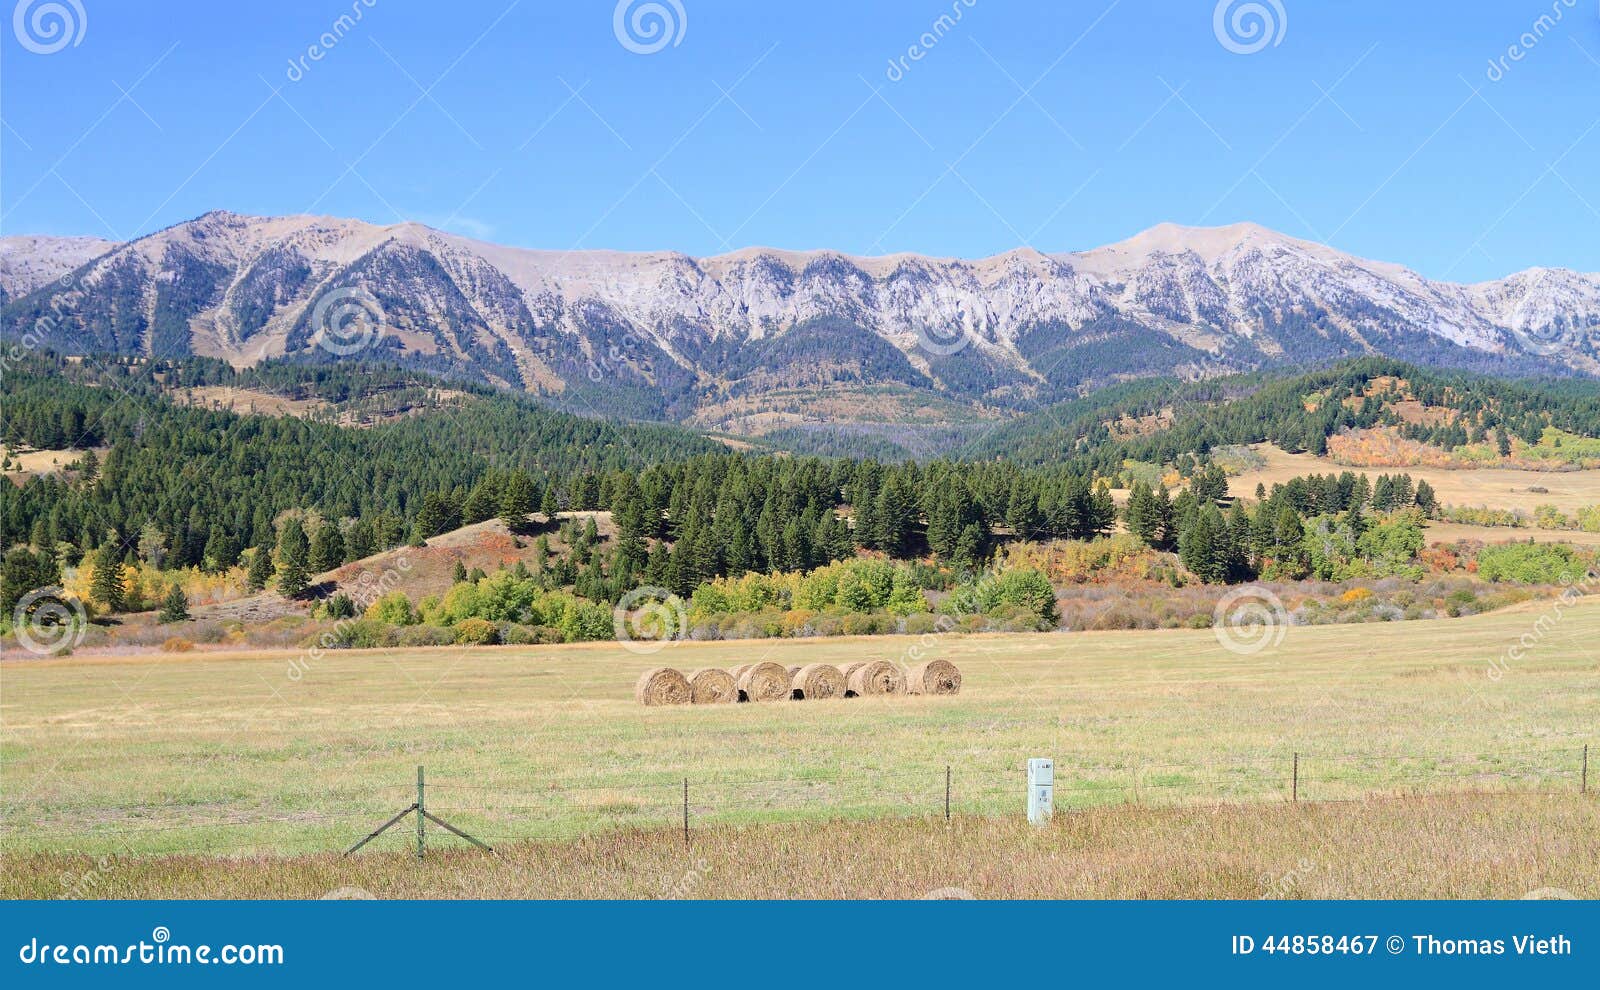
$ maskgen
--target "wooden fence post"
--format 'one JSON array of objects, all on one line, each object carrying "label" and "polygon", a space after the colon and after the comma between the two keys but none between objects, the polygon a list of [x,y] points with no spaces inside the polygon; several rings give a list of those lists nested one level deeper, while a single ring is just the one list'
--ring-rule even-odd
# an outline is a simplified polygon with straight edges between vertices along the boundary
[{"label": "wooden fence post", "polygon": [[1587,794],[1588,762],[1589,745],[1586,743],[1583,748],[1580,790],[1581,794]]},{"label": "wooden fence post", "polygon": [[425,856],[425,821],[427,817],[425,799],[424,767],[418,764],[417,771],[417,841],[416,854],[418,859],[422,860]]},{"label": "wooden fence post", "polygon": [[951,818],[952,767],[947,764],[945,778],[945,787],[944,816],[948,824]]},{"label": "wooden fence post", "polygon": [[687,847],[690,843],[689,806],[688,800],[689,784],[687,776],[683,781],[683,804],[682,808],[683,818],[683,828],[684,842]]},{"label": "wooden fence post", "polygon": [[1292,803],[1298,803],[1298,773],[1299,755],[1296,751],[1293,755],[1292,784]]}]

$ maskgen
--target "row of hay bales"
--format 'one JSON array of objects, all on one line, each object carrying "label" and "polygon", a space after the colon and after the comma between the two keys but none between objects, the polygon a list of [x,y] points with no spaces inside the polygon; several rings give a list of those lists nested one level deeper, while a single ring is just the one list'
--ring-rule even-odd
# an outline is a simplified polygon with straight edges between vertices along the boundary
[{"label": "row of hay bales", "polygon": [[908,671],[887,660],[856,661],[841,667],[826,663],[787,667],[771,661],[736,666],[730,670],[709,667],[686,674],[667,666],[646,670],[636,683],[636,700],[643,705],[710,704],[861,697],[904,694],[954,695],[959,692],[963,678],[958,668],[947,660],[937,659],[916,664]]}]

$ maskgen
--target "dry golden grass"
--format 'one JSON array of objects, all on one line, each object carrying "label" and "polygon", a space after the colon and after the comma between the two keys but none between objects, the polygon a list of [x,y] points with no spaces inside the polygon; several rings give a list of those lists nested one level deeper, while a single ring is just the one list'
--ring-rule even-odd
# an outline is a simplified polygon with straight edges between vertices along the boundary
[{"label": "dry golden grass", "polygon": [[[83,456],[86,450],[76,448],[56,450],[16,450],[0,445],[0,455],[11,458],[14,468],[6,473],[20,484],[32,475],[57,473]],[[109,451],[109,447],[93,448],[102,461]]]},{"label": "dry golden grass", "polygon": [[[1560,472],[1485,468],[1456,470],[1430,467],[1352,468],[1308,454],[1289,454],[1268,443],[1252,447],[1266,459],[1265,466],[1228,479],[1230,495],[1252,497],[1259,482],[1268,488],[1301,475],[1352,472],[1367,475],[1374,483],[1381,474],[1409,473],[1414,480],[1425,480],[1435,488],[1441,504],[1525,510],[1531,514],[1538,505],[1549,504],[1570,515],[1586,506],[1600,504],[1600,470]],[[1545,493],[1529,492],[1530,486],[1549,489]]]},{"label": "dry golden grass", "polygon": [[[575,837],[604,829],[672,826],[680,817],[682,780],[691,778],[691,817],[701,825],[922,815],[943,807],[945,766],[952,766],[956,814],[1011,814],[1018,808],[1021,764],[1030,755],[1056,756],[1059,807],[1284,800],[1292,753],[1300,752],[1302,800],[1484,786],[1576,790],[1580,747],[1594,741],[1600,692],[1600,601],[1587,601],[1553,621],[1548,601],[1466,619],[1287,629],[1282,642],[1249,656],[1228,652],[1211,631],[1123,632],[683,643],[640,657],[615,644],[311,653],[272,652],[16,662],[0,665],[0,838],[11,855],[30,851],[308,853],[342,849],[414,798],[415,766],[428,765],[430,809],[492,839]],[[718,667],[764,659],[790,665],[882,657],[905,663],[918,652],[955,661],[965,676],[960,695],[648,709],[633,703],[631,685],[645,666]],[[1504,652],[1526,635],[1532,645],[1512,660]]]},{"label": "dry golden grass", "polygon": [[1574,530],[1556,530],[1533,528],[1491,527],[1449,522],[1431,521],[1426,525],[1425,534],[1429,543],[1451,543],[1466,540],[1480,541],[1486,544],[1529,541],[1546,542],[1564,542],[1579,546],[1595,547],[1600,545],[1600,534]]},{"label": "dry golden grass", "polygon": [[382,898],[903,898],[970,896],[980,898],[1516,898],[1553,887],[1579,897],[1600,896],[1600,874],[1595,870],[1600,803],[1573,795],[1464,793],[1360,802],[1171,808],[1123,806],[1059,815],[1049,827],[1035,829],[1015,815],[1006,819],[888,820],[698,830],[689,846],[672,830],[611,832],[568,842],[516,844],[493,855],[459,847],[434,850],[420,863],[396,841],[387,852],[292,857],[103,859],[43,853],[11,857],[0,881],[0,895],[9,898],[313,898],[356,891]]}]

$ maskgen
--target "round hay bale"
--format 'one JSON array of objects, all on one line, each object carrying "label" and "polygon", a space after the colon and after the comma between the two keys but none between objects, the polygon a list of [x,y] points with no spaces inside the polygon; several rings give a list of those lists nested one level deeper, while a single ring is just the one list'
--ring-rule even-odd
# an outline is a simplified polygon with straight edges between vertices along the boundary
[{"label": "round hay bale", "polygon": [[740,664],[729,668],[729,673],[735,679],[736,685],[738,680],[751,665],[749,664]]},{"label": "round hay bale", "polygon": [[793,665],[786,668],[791,681],[801,671],[802,667],[798,665]]},{"label": "round hay bale", "polygon": [[791,683],[785,666],[772,662],[760,662],[746,667],[736,681],[741,700],[760,702],[788,699],[791,695]]},{"label": "round hay bale", "polygon": [[867,661],[858,661],[860,660],[838,665],[842,675],[848,680],[856,671],[867,663]]},{"label": "round hay bale", "polygon": [[816,663],[801,667],[791,680],[794,699],[817,700],[843,697],[846,685],[842,673],[835,666],[825,663]]},{"label": "round hay bale", "polygon": [[905,674],[899,666],[889,661],[879,659],[850,665],[852,669],[847,682],[847,690],[858,696],[870,696],[899,694],[907,692]]},{"label": "round hay bale", "polygon": [[910,670],[907,681],[908,692],[912,694],[947,695],[954,695],[959,692],[962,682],[962,676],[958,668],[951,662],[941,659],[933,659],[918,664]]},{"label": "round hay bale", "polygon": [[691,704],[709,704],[732,703],[737,701],[738,691],[735,678],[727,671],[717,668],[704,668],[693,672],[688,676],[691,692]]},{"label": "round hay bale", "polygon": [[636,684],[635,695],[638,702],[647,706],[686,704],[690,701],[692,692],[689,681],[680,671],[665,666],[646,670]]}]

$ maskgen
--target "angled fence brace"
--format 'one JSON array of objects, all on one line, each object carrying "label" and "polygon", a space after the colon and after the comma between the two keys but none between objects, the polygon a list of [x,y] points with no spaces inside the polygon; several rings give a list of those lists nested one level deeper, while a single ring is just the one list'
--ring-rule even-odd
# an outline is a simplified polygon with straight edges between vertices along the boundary
[{"label": "angled fence brace", "polygon": [[405,808],[347,850],[344,855],[349,856],[413,813],[417,813],[417,858],[422,859],[425,855],[425,822],[430,821],[485,851],[494,852],[492,847],[431,813],[425,806],[424,767],[418,766],[417,787],[418,800]]},{"label": "angled fence brace", "polygon": [[355,852],[401,821],[408,815],[417,809],[417,805],[412,803],[389,820],[362,839],[343,854],[347,856]]}]

